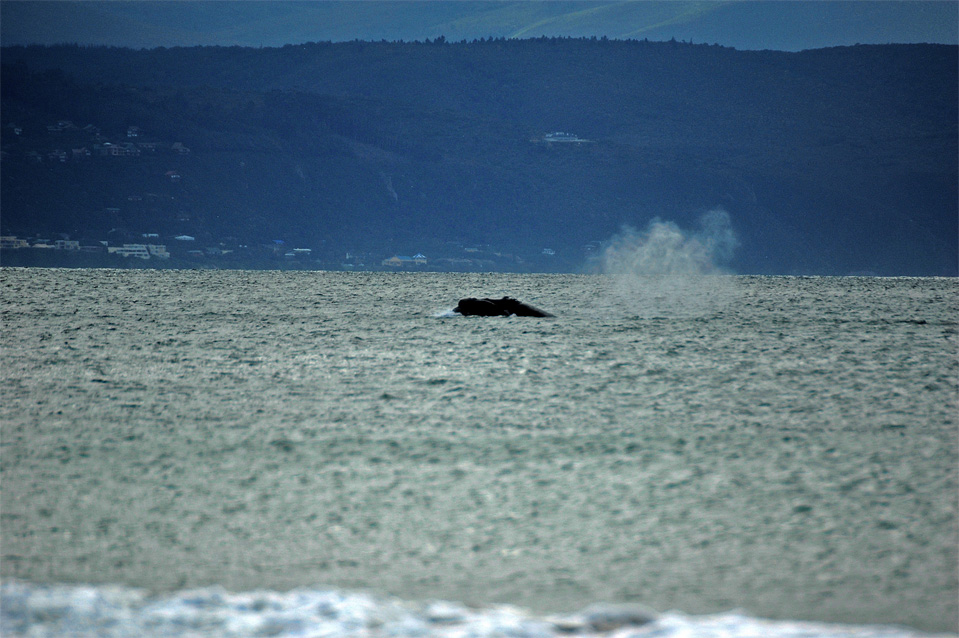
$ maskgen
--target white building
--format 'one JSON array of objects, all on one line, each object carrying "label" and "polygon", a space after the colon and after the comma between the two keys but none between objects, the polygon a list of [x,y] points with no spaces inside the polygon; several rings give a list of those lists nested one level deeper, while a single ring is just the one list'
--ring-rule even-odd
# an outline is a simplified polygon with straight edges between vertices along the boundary
[{"label": "white building", "polygon": [[140,244],[125,244],[121,247],[108,247],[108,252],[112,254],[117,254],[126,257],[137,257],[143,259],[150,259],[150,253],[146,245]]},{"label": "white building", "polygon": [[21,239],[14,236],[2,236],[0,239],[0,248],[12,249],[29,248],[30,246],[29,242],[25,239]]},{"label": "white building", "polygon": [[147,245],[148,252],[152,256],[159,259],[169,259],[170,255],[166,249],[165,245],[154,245],[150,244],[152,245]]}]

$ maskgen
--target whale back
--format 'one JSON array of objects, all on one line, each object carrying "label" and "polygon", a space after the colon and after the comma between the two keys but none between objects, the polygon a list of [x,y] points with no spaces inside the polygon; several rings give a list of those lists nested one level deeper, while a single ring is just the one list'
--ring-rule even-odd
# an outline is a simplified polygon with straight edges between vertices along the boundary
[{"label": "whale back", "polygon": [[453,312],[466,316],[504,316],[539,317],[553,317],[551,314],[510,297],[504,297],[500,299],[484,298],[465,298],[460,300]]}]

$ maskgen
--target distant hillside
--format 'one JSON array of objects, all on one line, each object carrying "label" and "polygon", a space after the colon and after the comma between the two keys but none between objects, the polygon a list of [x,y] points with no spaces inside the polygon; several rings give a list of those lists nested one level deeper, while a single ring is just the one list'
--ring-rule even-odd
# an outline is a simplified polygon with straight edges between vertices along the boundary
[{"label": "distant hillside", "polygon": [[[703,212],[720,206],[728,212],[741,244],[730,265],[739,272],[834,274],[958,274],[957,46],[855,46],[798,53],[752,52],[678,43],[541,38],[460,43],[322,43],[273,49],[181,48],[141,51],[110,48],[55,47],[3,48],[1,230],[6,233],[128,234],[191,235],[205,242],[247,244],[284,240],[340,260],[339,253],[459,255],[458,250],[487,251],[499,267],[575,270],[586,267],[592,252],[628,224],[639,229],[658,216],[690,229]],[[106,143],[140,145],[127,156],[104,153]],[[582,142],[567,142],[545,136],[559,130]]]},{"label": "distant hillside", "polygon": [[959,4],[953,1],[901,0],[852,2],[844,0],[743,1],[658,1],[588,0],[509,1],[439,0],[397,2],[393,0],[341,1],[272,1],[268,2],[180,0],[173,2],[115,1],[5,0],[0,4],[0,39],[4,45],[55,44],[70,43],[144,48],[201,45],[280,46],[314,41],[389,40],[419,41],[441,37],[451,41],[485,38],[598,37],[705,42],[745,49],[799,50],[840,45],[903,43],[959,43]]}]

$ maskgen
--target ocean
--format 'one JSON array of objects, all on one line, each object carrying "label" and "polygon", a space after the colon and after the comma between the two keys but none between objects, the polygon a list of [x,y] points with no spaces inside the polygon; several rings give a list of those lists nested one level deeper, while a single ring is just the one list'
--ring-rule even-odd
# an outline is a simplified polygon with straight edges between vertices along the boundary
[{"label": "ocean", "polygon": [[[0,269],[2,332],[0,343],[0,633],[4,636],[560,636],[904,636],[958,633],[959,281],[921,278],[560,275],[16,269]],[[556,315],[554,319],[455,317],[450,311],[463,296],[512,296]]]}]

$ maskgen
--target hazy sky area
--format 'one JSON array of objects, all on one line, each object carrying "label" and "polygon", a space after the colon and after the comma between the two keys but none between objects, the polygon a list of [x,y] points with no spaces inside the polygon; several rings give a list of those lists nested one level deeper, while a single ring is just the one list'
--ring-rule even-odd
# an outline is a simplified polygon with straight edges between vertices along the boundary
[{"label": "hazy sky area", "polygon": [[915,43],[959,44],[959,2],[853,0],[692,2],[670,1],[522,1],[420,0],[286,1],[178,0],[174,1],[0,0],[0,44],[9,45],[72,43],[142,48],[203,45],[271,47],[315,41],[376,40],[424,40],[443,36],[452,42],[490,37],[523,38],[544,36],[599,37],[692,41],[748,49],[796,50],[858,44]]}]

